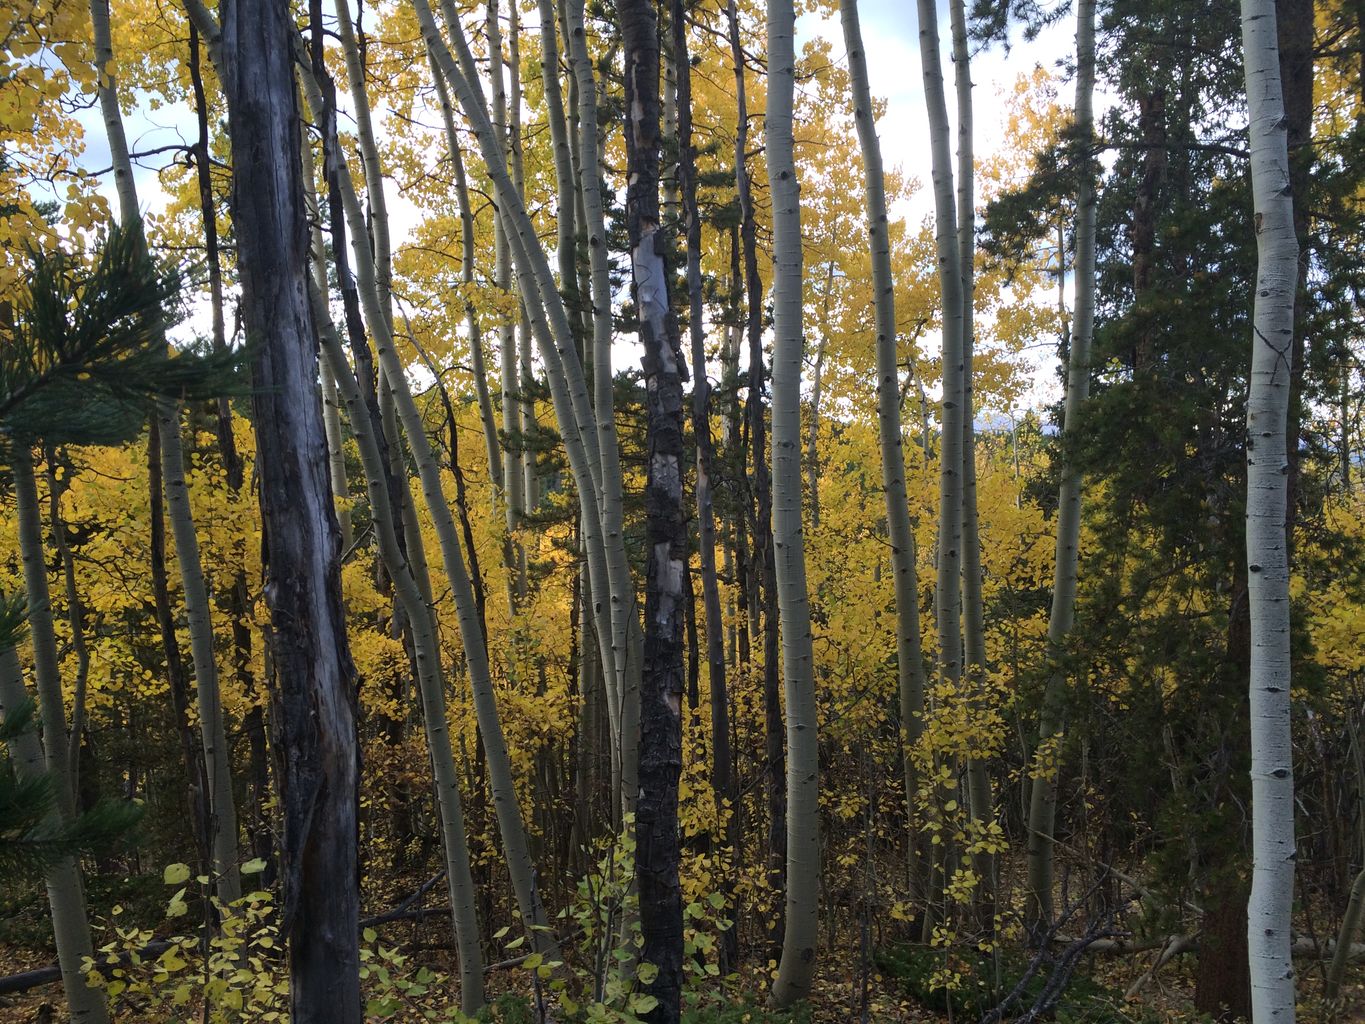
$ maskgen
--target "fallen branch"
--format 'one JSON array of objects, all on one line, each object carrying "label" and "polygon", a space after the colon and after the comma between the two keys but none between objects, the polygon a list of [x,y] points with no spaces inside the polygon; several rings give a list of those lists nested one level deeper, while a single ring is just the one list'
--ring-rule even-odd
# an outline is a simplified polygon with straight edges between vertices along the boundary
[{"label": "fallen branch", "polygon": [[[1114,955],[1136,954],[1164,948],[1174,940],[1180,940],[1172,956],[1198,951],[1199,945],[1196,936],[1172,936],[1165,939],[1136,939],[1120,937],[1100,939],[1089,944],[1088,951],[1099,954]],[[1318,957],[1322,959],[1329,959],[1335,954],[1336,940],[1330,940],[1325,943],[1317,943],[1307,937],[1294,938],[1292,945],[1292,955],[1296,957]],[[1347,958],[1353,962],[1365,958],[1365,943],[1351,943]],[[1050,939],[1053,945],[1069,946],[1078,941],[1080,937],[1057,934]]]}]

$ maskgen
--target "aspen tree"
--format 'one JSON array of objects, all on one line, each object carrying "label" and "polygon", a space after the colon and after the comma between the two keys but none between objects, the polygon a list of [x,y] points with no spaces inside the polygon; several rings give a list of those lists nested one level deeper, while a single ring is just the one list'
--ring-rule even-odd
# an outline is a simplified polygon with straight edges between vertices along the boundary
[{"label": "aspen tree", "polygon": [[[729,814],[723,836],[732,847],[737,847],[736,793],[730,737],[729,685],[725,655],[725,626],[717,577],[716,530],[713,490],[714,443],[711,428],[711,387],[707,371],[701,264],[701,217],[698,209],[696,155],[692,137],[691,65],[688,54],[687,23],[683,0],[671,0],[670,19],[677,89],[678,184],[686,234],[686,272],[689,338],[693,378],[691,418],[696,450],[695,498],[699,557],[705,625],[711,733],[710,776],[717,814]],[[737,934],[732,927],[721,936],[722,972],[737,959]],[[733,903],[733,885],[722,881],[721,892]]]},{"label": "aspen tree", "polygon": [[920,48],[931,145],[932,177],[935,206],[935,237],[942,302],[942,383],[940,455],[940,497],[936,610],[941,678],[955,691],[960,683],[962,664],[962,635],[960,617],[960,580],[963,414],[963,374],[962,341],[964,308],[952,163],[949,144],[950,129],[945,100],[936,7],[932,0],[918,0]]},{"label": "aspen tree", "polygon": [[1250,383],[1247,405],[1247,503],[1246,510],[1247,578],[1251,635],[1250,691],[1253,867],[1247,926],[1253,1024],[1293,1023],[1296,1011],[1291,926],[1294,893],[1295,803],[1292,760],[1289,559],[1285,524],[1289,462],[1286,435],[1292,379],[1294,308],[1298,260],[1275,5],[1271,0],[1241,0],[1242,44],[1248,105],[1251,175],[1258,260],[1254,302]]},{"label": "aspen tree", "polygon": [[[1037,748],[1047,763],[1035,765],[1030,794],[1027,841],[1028,891],[1025,922],[1036,937],[1051,926],[1053,915],[1053,842],[1058,768],[1055,749],[1061,738],[1067,675],[1063,662],[1066,643],[1074,623],[1081,514],[1082,477],[1077,467],[1066,465],[1059,490],[1053,593],[1048,631],[1048,651],[1053,664],[1045,687]],[[1089,392],[1095,297],[1096,202],[1093,162],[1090,155],[1093,133],[1093,95],[1095,75],[1095,0],[1079,0],[1077,11],[1077,72],[1074,133],[1078,157],[1074,320],[1069,353],[1062,440],[1076,430]]]},{"label": "aspen tree", "polygon": [[[621,507],[604,496],[620,489],[619,474],[599,447],[600,416],[594,413],[568,313],[555,285],[550,266],[525,207],[508,174],[497,137],[477,85],[477,70],[456,10],[449,0],[441,4],[455,54],[442,38],[427,0],[413,0],[421,31],[473,129],[492,182],[518,274],[524,288],[522,297],[546,374],[556,417],[577,487],[600,637],[608,637],[603,663],[617,670],[607,674],[617,688],[618,715],[613,730],[619,763],[617,791],[622,811],[630,811],[637,790],[638,690],[642,639],[622,536],[602,528],[608,511]],[[615,617],[607,625],[608,609],[628,608],[619,637]]]},{"label": "aspen tree", "polygon": [[[45,770],[53,781],[57,814],[69,821],[75,814],[75,798],[70,786],[67,728],[42,541],[42,528],[32,456],[26,441],[12,445],[10,464],[18,522],[18,535],[33,651],[34,674],[43,729],[41,743],[32,735],[16,740],[19,772],[32,775]],[[81,965],[93,949],[82,880],[75,859],[67,857],[51,866],[46,875],[50,911],[66,997],[73,1021],[82,1024],[106,1024],[109,1018],[102,992],[86,987]],[[17,657],[12,647],[0,657],[0,700],[8,707],[17,707],[26,700]]]},{"label": "aspen tree", "polygon": [[[912,752],[923,731],[925,680],[921,644],[916,547],[906,491],[897,352],[895,295],[881,150],[873,114],[866,59],[858,16],[857,0],[841,0],[841,17],[852,85],[855,121],[861,147],[865,174],[865,202],[871,258],[878,383],[878,423],[884,493],[896,604],[897,676],[904,755],[904,785],[908,811],[914,813],[918,784]],[[920,872],[915,855],[917,845],[911,836],[909,874],[913,886],[918,883]]]},{"label": "aspen tree", "polygon": [[784,1008],[809,995],[813,978],[818,931],[820,869],[817,710],[802,518],[800,388],[803,357],[801,211],[792,131],[796,65],[794,9],[791,0],[770,0],[768,7],[768,49],[769,75],[765,127],[765,151],[772,197],[774,267],[772,293],[773,313],[772,446],[773,484],[772,529],[781,634],[787,746],[787,831],[786,916],[781,958],[773,989],[773,1003]]},{"label": "aspen tree", "polygon": [[[972,89],[967,18],[964,0],[950,0],[950,17],[958,116],[957,223],[963,299],[962,340],[963,435],[962,468],[962,606],[965,641],[966,699],[979,708],[984,696],[986,662],[982,572],[977,501],[977,486],[973,386],[973,361],[975,309],[975,181]],[[967,771],[969,812],[974,823],[982,829],[994,819],[994,799],[987,761],[976,752],[968,757]],[[984,850],[973,857],[988,932],[993,933],[994,856]]]},{"label": "aspen tree", "polygon": [[[215,891],[225,904],[241,897],[237,847],[237,819],[231,779],[231,765],[219,685],[211,608],[185,476],[179,403],[163,397],[155,405],[160,429],[163,484],[185,601],[208,787],[207,807],[212,848]],[[92,0],[89,7],[99,76],[99,100],[112,160],[122,223],[142,236],[143,225],[121,113],[111,39],[108,0]]]},{"label": "aspen tree", "polygon": [[[313,280],[310,284],[310,300],[318,330],[325,367],[322,378],[334,380],[334,388],[346,408],[364,471],[372,521],[382,561],[411,627],[416,674],[440,820],[446,879],[459,960],[461,1010],[469,1015],[484,1004],[483,969],[474,887],[467,846],[458,777],[448,731],[445,684],[427,566],[421,532],[410,532],[400,544],[388,480],[388,470],[379,441],[380,422],[366,402],[356,376],[349,365],[325,300],[326,276],[322,230],[315,218],[311,234]],[[312,182],[312,150],[302,147],[305,182]]]},{"label": "aspen tree", "polygon": [[[739,235],[743,251],[744,332],[748,343],[748,396],[745,409],[752,460],[754,541],[748,585],[750,632],[756,639],[760,632],[759,612],[762,608],[764,734],[765,742],[765,788],[768,834],[768,886],[776,899],[785,886],[787,818],[777,625],[779,616],[772,529],[771,467],[767,447],[767,428],[764,403],[763,288],[759,272],[757,234],[751,178],[748,169],[748,115],[745,64],[737,2],[730,0],[727,11],[731,59],[735,77],[737,119],[734,146],[736,193],[740,209]],[[770,930],[775,945],[784,928],[779,909],[773,915]]]},{"label": "aspen tree", "polygon": [[[80,870],[75,857],[67,855],[48,865],[44,874],[61,977],[72,1024],[107,1024],[110,1018],[101,989],[88,987],[82,965],[93,949]],[[39,778],[47,772],[50,762],[44,747],[56,746],[65,754],[64,744],[54,744],[52,735],[41,737],[34,731],[24,730],[8,741],[11,764],[20,779]],[[28,702],[16,649],[12,646],[0,651],[0,709],[7,715]],[[59,806],[49,810],[49,817],[68,820]]]},{"label": "aspen tree", "polygon": [[[363,213],[348,169],[343,162],[337,169],[342,198],[356,256],[358,286],[369,329],[375,340],[380,369],[394,396],[396,410],[416,466],[426,504],[434,522],[446,577],[454,600],[470,678],[471,692],[488,762],[490,784],[506,861],[524,925],[531,931],[531,943],[546,954],[556,949],[537,888],[528,840],[516,793],[515,780],[502,728],[490,668],[488,650],[474,592],[451,511],[442,488],[440,470],[382,310]],[[322,101],[316,81],[309,69],[301,67],[306,96],[316,112]]]},{"label": "aspen tree", "polygon": [[[472,289],[475,279],[475,227],[462,151],[456,131],[448,89],[432,54],[427,51],[453,170],[456,196],[461,225],[461,281],[467,289]],[[469,344],[471,369],[485,442],[490,480],[496,493],[503,490],[503,469],[496,426],[489,389],[480,321],[471,296],[467,295],[465,302],[467,339]]]}]

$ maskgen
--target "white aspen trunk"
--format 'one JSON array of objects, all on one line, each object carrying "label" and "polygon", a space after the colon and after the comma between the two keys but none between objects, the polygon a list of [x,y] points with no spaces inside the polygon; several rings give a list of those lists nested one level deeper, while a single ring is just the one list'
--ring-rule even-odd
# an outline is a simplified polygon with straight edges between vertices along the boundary
[{"label": "white aspen trunk", "polygon": [[[524,481],[523,452],[518,436],[520,432],[518,354],[516,342],[515,315],[502,310],[498,317],[498,327],[501,392],[501,417],[503,437],[503,472],[506,524],[509,535],[519,526],[524,509]],[[507,168],[508,122],[502,39],[498,0],[489,0],[487,5],[486,28],[489,53],[489,71],[492,87],[492,126],[498,134],[501,167]],[[502,217],[494,217],[494,286],[506,296],[512,292],[512,272],[510,247]]]},{"label": "white aspen trunk", "polygon": [[[397,412],[415,462],[426,503],[434,523],[462,637],[475,709],[488,761],[490,785],[509,874],[523,920],[535,949],[550,954],[558,945],[546,928],[547,920],[536,885],[528,841],[516,794],[514,776],[501,724],[489,666],[487,646],[456,527],[442,487],[439,468],[379,303],[364,217],[345,163],[337,168],[341,192],[356,257],[358,287],[383,377],[394,397]],[[318,111],[322,100],[309,69],[299,67],[310,104]]]},{"label": "white aspen trunk", "polygon": [[[231,765],[218,678],[211,610],[185,477],[178,402],[161,398],[155,406],[160,426],[163,485],[181,578],[190,638],[208,790],[207,796],[215,891],[223,903],[231,903],[242,896],[237,853],[238,826],[231,780]],[[140,233],[143,227],[113,70],[113,58],[108,0],[92,0],[89,7],[99,76],[99,100],[111,154],[122,223]]]},{"label": "white aspen trunk", "polygon": [[[912,753],[923,731],[925,681],[921,643],[916,545],[907,501],[898,373],[894,279],[891,260],[882,158],[873,113],[866,58],[863,46],[856,0],[841,0],[841,16],[853,94],[855,121],[861,146],[865,176],[865,204],[871,257],[878,382],[878,422],[884,491],[896,606],[897,674],[904,761],[904,787],[908,812],[913,814],[918,784]],[[908,875],[914,885],[922,874],[916,856],[918,844],[910,841]]]},{"label": "white aspen trunk", "polygon": [[[364,469],[373,522],[381,556],[411,625],[423,714],[441,824],[446,875],[459,961],[461,1011],[473,1015],[484,1004],[482,955],[480,946],[477,903],[467,847],[457,771],[447,725],[445,690],[434,616],[413,566],[405,559],[396,534],[383,459],[371,420],[318,286],[310,292],[329,375],[334,377],[345,401]],[[314,239],[315,278],[323,278],[319,238]],[[408,534],[406,540],[409,550],[422,546],[420,534]]]},{"label": "white aspen trunk", "polygon": [[329,476],[333,496],[337,503],[337,512],[343,548],[348,550],[353,541],[350,509],[346,506],[349,500],[349,489],[346,475],[345,456],[342,440],[336,382],[328,372],[322,372],[321,377],[324,423],[328,446]]},{"label": "white aspen trunk", "polygon": [[540,23],[542,79],[554,157],[557,195],[557,257],[561,292],[577,299],[576,236],[577,189],[573,169],[572,146],[567,125],[560,77],[559,50],[554,0],[538,0]]},{"label": "white aspen trunk", "polygon": [[[950,8],[958,119],[957,219],[963,299],[962,351],[963,373],[962,538],[962,595],[967,687],[964,698],[979,706],[984,699],[986,665],[983,585],[977,501],[973,387],[974,314],[975,272],[974,266],[975,222],[973,107],[967,18],[964,0],[951,0]],[[973,821],[981,828],[994,819],[993,790],[986,759],[979,754],[968,758],[967,773],[969,811]],[[973,856],[973,866],[979,878],[979,896],[984,928],[994,934],[994,855],[984,851]]]},{"label": "white aspen trunk", "polygon": [[163,399],[156,404],[161,440],[163,487],[180,569],[191,647],[206,772],[210,838],[212,846],[215,890],[223,903],[231,903],[242,896],[237,853],[237,821],[232,789],[230,753],[227,740],[218,680],[211,609],[186,485],[180,430],[180,405]]},{"label": "white aspen trunk", "polygon": [[1247,409],[1247,554],[1251,653],[1250,674],[1253,867],[1248,913],[1248,944],[1253,1024],[1291,1024],[1295,1019],[1295,987],[1291,956],[1295,840],[1291,718],[1291,660],[1288,547],[1285,527],[1289,460],[1286,432],[1292,377],[1291,358],[1298,251],[1294,222],[1275,9],[1273,0],[1241,0],[1243,49],[1248,106],[1251,174],[1258,259],[1254,306],[1251,369]]},{"label": "white aspen trunk", "polygon": [[[613,474],[610,467],[618,457],[614,443],[605,454],[598,438],[606,435],[611,417],[594,413],[568,315],[559,295],[548,262],[526,210],[507,173],[495,132],[477,86],[477,70],[458,15],[451,0],[441,2],[455,56],[441,37],[427,0],[412,0],[422,32],[471,123],[495,191],[523,291],[523,298],[549,383],[557,419],[578,490],[597,614],[610,614],[610,626],[603,629],[611,644],[603,665],[615,665],[618,708],[615,745],[619,750],[621,803],[629,810],[636,792],[634,765],[638,726],[638,693],[642,638],[622,535],[603,525],[608,512],[620,508],[620,502],[609,500],[612,493],[620,494],[619,470]],[[601,363],[595,365],[598,388],[603,370]],[[604,476],[616,478],[604,486]]]},{"label": "white aspen trunk", "polygon": [[[639,678],[627,678],[626,661],[631,660],[629,619],[635,615],[634,592],[624,548],[623,491],[614,413],[610,264],[603,208],[597,108],[597,89],[587,48],[583,0],[566,0],[567,45],[579,96],[579,165],[589,254],[593,339],[594,402],[602,467],[601,514],[606,546],[612,660],[603,664],[616,666],[608,692],[619,721],[638,692]],[[617,726],[614,744],[621,759],[625,757],[622,735],[634,728]],[[620,792],[629,799],[624,780]]]},{"label": "white aspen trunk", "polygon": [[[1093,96],[1095,72],[1095,0],[1077,0],[1077,77],[1075,107],[1075,134],[1083,155],[1077,184],[1074,326],[1070,345],[1062,438],[1075,429],[1089,392],[1095,297],[1096,202],[1094,173],[1090,152],[1093,133]],[[1081,517],[1082,478],[1077,468],[1064,466],[1059,491],[1053,596],[1049,621],[1048,648],[1053,667],[1046,682],[1039,728],[1039,744],[1060,743],[1068,673],[1061,662],[1074,621]],[[1048,758],[1047,770],[1038,775],[1031,784],[1028,826],[1026,924],[1036,937],[1050,927],[1053,917],[1053,844],[1058,766],[1055,756]]]},{"label": "white aspen trunk", "polygon": [[772,443],[773,489],[772,524],[781,636],[787,746],[787,847],[785,931],[772,1000],[784,1008],[810,995],[818,937],[820,867],[817,710],[802,518],[801,418],[800,389],[804,342],[800,198],[792,135],[795,79],[795,20],[792,0],[770,0],[768,7],[768,49],[769,75],[765,127],[765,151],[772,196],[774,270],[773,274]]},{"label": "white aspen trunk", "polygon": [[[523,516],[538,505],[538,482],[535,453],[531,448],[537,425],[534,406],[534,375],[532,359],[529,317],[523,305],[516,329],[517,353],[517,411],[518,431],[521,439],[520,460],[523,475],[521,508]],[[523,151],[521,61],[520,56],[520,0],[513,0],[509,5],[508,66],[510,81],[509,104],[509,153],[513,182],[521,201],[525,202],[525,177]],[[524,548],[519,543],[515,547],[519,601],[526,597],[526,558]],[[516,288],[519,295],[523,289],[519,280]]]},{"label": "white aspen trunk", "polygon": [[940,452],[940,503],[936,602],[940,679],[953,692],[960,687],[962,664],[962,636],[960,614],[961,525],[963,420],[963,359],[962,344],[964,307],[952,163],[949,144],[950,129],[944,91],[935,0],[918,0],[921,59],[931,143],[932,175],[936,215],[936,243],[942,306],[942,384]]},{"label": "white aspen trunk", "polygon": [[[75,859],[66,857],[50,865],[44,873],[61,978],[73,1024],[107,1024],[109,1018],[102,990],[87,987],[83,963],[93,950],[80,871]],[[44,743],[35,731],[23,731],[8,741],[11,764],[20,779],[38,778],[46,773]],[[10,647],[0,652],[0,713],[8,714],[28,700],[16,648]],[[55,806],[49,813],[49,819],[58,820],[63,816],[61,810]]]},{"label": "white aspen trunk", "polygon": [[[52,779],[57,813],[67,821],[75,814],[75,800],[69,772],[68,736],[43,546],[41,519],[32,457],[26,440],[16,439],[11,448],[11,471],[15,497],[19,547],[23,569],[40,718],[43,729],[41,751],[44,768]],[[64,986],[74,1021],[103,1024],[109,1020],[102,994],[86,989],[81,964],[92,948],[85,898],[78,868],[71,860],[64,871],[59,864],[48,876],[48,894],[59,960],[64,979],[72,979]],[[16,673],[19,699],[24,695]],[[0,699],[14,700],[0,692]]]},{"label": "white aspen trunk", "polygon": [[[468,290],[474,284],[475,228],[462,152],[455,127],[452,107],[445,81],[438,68],[434,55],[428,52],[428,56],[444,125],[448,149],[454,172],[456,197],[461,219],[461,280]],[[473,302],[466,298],[466,323],[472,373],[484,436],[490,478],[496,493],[501,493],[504,486],[503,469],[496,426],[489,389],[479,318]]]},{"label": "white aspen trunk", "polygon": [[355,120],[357,142],[365,178],[366,197],[370,212],[369,225],[375,261],[375,273],[380,302],[392,330],[392,259],[389,221],[383,175],[366,86],[366,72],[351,20],[348,0],[335,0],[338,35],[345,60],[348,86],[352,101],[351,112]]}]

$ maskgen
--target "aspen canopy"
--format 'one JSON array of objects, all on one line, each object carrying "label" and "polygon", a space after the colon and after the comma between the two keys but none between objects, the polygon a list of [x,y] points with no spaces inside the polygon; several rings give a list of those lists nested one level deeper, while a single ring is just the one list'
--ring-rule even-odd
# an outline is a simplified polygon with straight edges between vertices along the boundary
[{"label": "aspen canopy", "polygon": [[668,1024],[1342,1022],[1365,1011],[1365,6],[1332,0],[9,0],[0,11],[0,1022]]}]

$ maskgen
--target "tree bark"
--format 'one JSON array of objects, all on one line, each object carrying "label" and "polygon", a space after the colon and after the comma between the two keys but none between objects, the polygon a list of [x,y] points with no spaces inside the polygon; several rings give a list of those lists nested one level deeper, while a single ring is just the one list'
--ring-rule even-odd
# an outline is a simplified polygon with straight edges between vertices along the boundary
[{"label": "tree bark", "polygon": [[[102,990],[87,987],[83,963],[93,950],[80,871],[74,857],[65,857],[47,868],[45,879],[61,978],[73,1024],[107,1024],[109,1017]],[[51,775],[48,767],[55,756],[64,759],[66,754],[65,743],[56,743],[56,751],[44,751],[44,742],[35,731],[28,730],[9,740],[10,758],[16,775],[22,779]],[[10,647],[0,652],[0,713],[8,714],[29,699],[21,675],[21,668],[16,648]],[[60,819],[63,814],[58,805],[50,811],[50,818]]]},{"label": "tree bark", "polygon": [[[921,643],[916,546],[906,493],[906,477],[899,396],[894,276],[891,262],[882,155],[874,121],[866,58],[862,40],[856,0],[841,0],[842,23],[853,93],[855,120],[862,152],[865,176],[865,205],[871,256],[878,381],[878,422],[884,492],[896,606],[897,676],[905,769],[904,784],[907,812],[913,815],[917,798],[918,780],[912,753],[923,731],[925,680]],[[912,835],[908,844],[911,886],[918,886],[923,871],[916,858],[917,843]]]},{"label": "tree bark", "polygon": [[[206,800],[213,857],[214,889],[222,903],[231,903],[242,895],[237,852],[238,829],[230,762],[218,677],[211,607],[186,483],[180,431],[180,404],[170,398],[157,400],[155,412],[159,425],[163,486],[182,584],[196,687],[207,784]],[[113,64],[108,0],[92,0],[89,7],[99,76],[99,100],[113,163],[122,223],[141,234],[143,226],[126,139]]]},{"label": "tree bark", "polygon": [[[487,759],[492,796],[509,872],[521,914],[534,948],[550,955],[558,944],[546,928],[548,923],[535,882],[534,866],[516,792],[515,780],[501,725],[489,662],[488,650],[474,592],[436,460],[380,304],[362,213],[347,167],[338,166],[340,191],[356,252],[359,293],[376,347],[383,380],[392,391],[398,416],[416,466],[426,503],[434,524],[464,646],[473,701]],[[305,71],[304,84],[309,103],[317,107],[321,100],[315,79]]]},{"label": "tree bark", "polygon": [[658,968],[647,989],[659,1002],[645,1017],[656,1024],[677,1024],[681,1013],[683,922],[679,861],[678,783],[682,765],[681,705],[684,682],[685,567],[689,549],[684,494],[683,382],[687,375],[676,316],[669,295],[670,270],[665,261],[671,247],[660,217],[661,118],[659,86],[660,56],[659,26],[653,0],[616,0],[623,42],[628,186],[626,212],[632,263],[632,290],[637,309],[646,388],[648,464],[646,490],[648,561],[645,606],[644,662],[640,694],[639,798],[636,804],[637,873],[643,960]]},{"label": "tree bark", "polygon": [[1293,375],[1294,313],[1299,251],[1295,228],[1275,7],[1273,0],[1242,0],[1243,51],[1248,103],[1252,185],[1258,258],[1254,308],[1250,385],[1247,407],[1247,580],[1251,630],[1250,700],[1251,704],[1253,867],[1247,922],[1253,1024],[1295,1021],[1295,990],[1291,958],[1294,863],[1294,788],[1292,762],[1289,561],[1285,528],[1289,471],[1286,431]]},{"label": "tree bark", "polygon": [[[482,958],[474,886],[469,860],[457,771],[448,731],[445,691],[434,611],[430,608],[411,564],[399,543],[393,511],[385,483],[385,465],[360,390],[346,362],[343,348],[329,317],[319,288],[313,290],[312,299],[326,361],[345,401],[365,472],[371,513],[380,552],[411,625],[422,707],[441,824],[446,877],[459,959],[461,1011],[472,1016],[484,1003]],[[408,536],[409,546],[421,539]]]},{"label": "tree bark", "polygon": [[779,665],[778,600],[772,530],[771,466],[768,461],[766,413],[764,408],[763,299],[757,256],[757,235],[750,174],[747,167],[748,119],[745,59],[741,43],[738,7],[732,0],[727,11],[731,53],[735,76],[737,118],[734,156],[737,194],[741,213],[740,231],[746,311],[745,328],[749,352],[748,395],[745,409],[751,454],[754,504],[750,510],[746,487],[743,517],[751,516],[753,540],[749,591],[752,632],[758,633],[758,609],[762,608],[764,729],[765,743],[765,789],[768,819],[768,887],[774,904],[770,928],[775,948],[784,929],[781,906],[787,860],[787,814]]},{"label": "tree bark", "polygon": [[[963,300],[962,340],[963,428],[962,463],[962,614],[965,638],[965,700],[979,712],[984,711],[986,676],[985,626],[982,590],[983,583],[978,512],[973,387],[975,264],[975,209],[972,81],[966,7],[964,0],[950,0],[950,16],[958,118],[957,185],[957,224]],[[967,786],[969,811],[973,824],[984,831],[994,819],[994,798],[987,758],[989,751],[970,752],[967,761]],[[988,850],[972,855],[972,865],[979,879],[976,900],[982,931],[993,937],[995,858]]]},{"label": "tree bark", "polygon": [[804,350],[801,223],[793,134],[793,112],[795,81],[795,20],[792,0],[771,0],[768,9],[768,50],[769,72],[765,128],[765,150],[773,205],[773,305],[772,456],[773,474],[772,531],[781,633],[787,748],[787,823],[786,922],[781,957],[773,990],[773,1003],[784,1008],[810,995],[817,944],[820,876],[817,708],[802,518],[800,387]]},{"label": "tree bark", "polygon": [[[696,449],[695,497],[706,650],[711,734],[710,777],[717,814],[726,818],[723,834],[733,851],[737,846],[735,807],[737,803],[730,739],[728,680],[724,645],[725,627],[718,584],[713,480],[715,451],[711,428],[711,387],[707,372],[701,264],[701,221],[697,197],[696,152],[692,141],[691,76],[684,0],[671,0],[671,24],[677,91],[678,181],[686,233],[688,320],[693,379],[691,419]],[[721,935],[722,974],[737,961],[737,933],[733,926]],[[722,879],[721,890],[734,913],[733,885]]]},{"label": "tree bark", "polygon": [[234,211],[246,333],[253,342],[252,372],[266,600],[271,614],[271,644],[277,677],[276,747],[283,812],[281,870],[284,905],[281,932],[290,942],[291,1019],[297,1024],[360,1023],[357,857],[358,757],[354,701],[356,675],[348,647],[340,587],[339,532],[329,492],[325,438],[319,394],[315,327],[307,295],[308,234],[301,182],[297,108],[290,42],[294,30],[288,6],[278,0],[232,0],[223,7],[221,79],[228,104],[234,183]]}]

